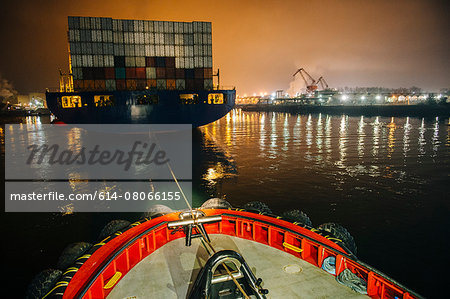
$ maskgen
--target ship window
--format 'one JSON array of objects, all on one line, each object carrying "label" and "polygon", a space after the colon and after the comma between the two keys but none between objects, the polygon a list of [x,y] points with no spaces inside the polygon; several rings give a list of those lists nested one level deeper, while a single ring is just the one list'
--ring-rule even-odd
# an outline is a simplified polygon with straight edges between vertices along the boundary
[{"label": "ship window", "polygon": [[138,95],[136,98],[136,105],[154,105],[158,104],[159,100],[159,96],[157,95],[150,95],[144,94],[146,95]]},{"label": "ship window", "polygon": [[224,102],[224,97],[222,93],[210,93],[212,94],[208,94],[208,104],[223,104]]},{"label": "ship window", "polygon": [[114,106],[115,102],[114,100],[114,96],[110,95],[95,95],[94,98],[94,102],[96,107],[105,107]]},{"label": "ship window", "polygon": [[182,104],[197,104],[199,103],[198,94],[180,94],[180,99]]},{"label": "ship window", "polygon": [[64,108],[80,108],[82,107],[82,103],[81,98],[80,96],[62,96],[61,101],[61,107]]}]

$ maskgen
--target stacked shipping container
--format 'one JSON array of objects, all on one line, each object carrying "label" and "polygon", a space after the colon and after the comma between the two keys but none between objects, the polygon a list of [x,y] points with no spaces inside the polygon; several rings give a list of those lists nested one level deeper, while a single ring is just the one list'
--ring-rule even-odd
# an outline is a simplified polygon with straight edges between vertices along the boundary
[{"label": "stacked shipping container", "polygon": [[71,71],[73,75],[75,91],[108,90],[183,89],[204,89],[209,90],[213,88],[212,71],[212,38],[210,22],[181,22],[128,20],[94,17],[69,17],[69,38]]}]

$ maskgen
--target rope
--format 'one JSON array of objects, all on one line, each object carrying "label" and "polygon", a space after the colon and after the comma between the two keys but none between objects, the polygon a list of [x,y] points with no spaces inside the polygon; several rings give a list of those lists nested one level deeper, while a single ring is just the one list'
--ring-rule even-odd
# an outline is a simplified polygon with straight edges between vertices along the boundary
[{"label": "rope", "polygon": [[[233,275],[224,262],[222,264],[225,269],[227,273],[232,279],[235,284],[246,299],[250,299],[250,298],[246,293],[242,287]],[[204,234],[203,234],[202,230],[198,229],[198,230],[202,236],[202,237],[209,246],[214,253],[216,253],[216,251],[212,245],[208,240]],[[208,253],[209,251],[206,249],[206,245],[205,248]],[[206,244],[202,242],[204,245]]]},{"label": "rope", "polygon": [[[202,230],[198,228],[198,224],[196,222],[196,217],[193,211],[193,209],[186,197],[171,167],[169,162],[166,162],[167,165],[172,177],[181,193],[184,200],[190,211],[193,220],[195,225],[202,236],[203,241],[205,242],[202,242],[205,247],[206,251],[211,255],[208,249],[206,248],[205,243],[207,244],[214,253],[214,254],[217,252],[209,241],[207,237],[203,234]],[[236,279],[228,268],[225,263],[221,263],[225,269],[227,273],[232,279],[235,284],[246,299],[250,299],[250,298]],[[159,142],[155,134],[153,134],[154,138],[158,141],[158,148],[159,146]]]},{"label": "rope", "polygon": [[350,288],[356,292],[362,294],[367,294],[367,282],[363,279],[359,277],[350,270],[349,269],[345,269],[336,277],[336,281]]}]

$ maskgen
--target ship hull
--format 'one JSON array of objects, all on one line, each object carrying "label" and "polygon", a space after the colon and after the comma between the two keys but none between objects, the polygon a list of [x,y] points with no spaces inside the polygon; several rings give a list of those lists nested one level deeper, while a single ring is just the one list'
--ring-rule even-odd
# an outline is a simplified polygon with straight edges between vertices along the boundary
[{"label": "ship hull", "polygon": [[[202,90],[195,91],[183,90],[145,90],[143,91],[107,91],[85,92],[46,92],[46,99],[48,107],[58,120],[69,123],[99,124],[97,123],[112,124],[192,124],[193,127],[199,127],[215,121],[226,115],[235,106],[235,90],[216,90],[212,91]],[[61,105],[61,98],[70,96],[79,96],[82,101],[82,105],[68,108]],[[95,103],[95,97],[100,95],[113,96],[114,100],[114,104],[110,106],[98,107]],[[158,98],[157,103],[142,105],[138,104],[137,99],[143,96],[153,96]],[[214,104],[209,97],[210,94],[223,94],[223,103]],[[195,94],[196,98],[195,103],[185,103],[179,96]]]}]

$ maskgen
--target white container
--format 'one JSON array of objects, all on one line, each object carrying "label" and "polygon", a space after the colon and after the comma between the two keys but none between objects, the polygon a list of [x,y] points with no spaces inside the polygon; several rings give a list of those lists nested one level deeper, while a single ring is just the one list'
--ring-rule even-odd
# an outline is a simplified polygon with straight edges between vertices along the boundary
[{"label": "white container", "polygon": [[102,56],[104,57],[104,67],[114,67],[114,56],[112,55],[106,55]]},{"label": "white container", "polygon": [[157,89],[166,89],[167,87],[166,80],[164,79],[157,79]]},{"label": "white container", "polygon": [[114,44],[114,55],[117,56],[123,56],[125,55],[124,50],[124,45],[122,44]]},{"label": "white container", "polygon": [[144,32],[148,32],[152,31],[150,29],[150,21],[144,21]]},{"label": "white container", "polygon": [[125,52],[125,56],[134,56],[134,45],[130,45],[126,44],[124,46]]},{"label": "white container", "polygon": [[145,32],[144,35],[144,44],[148,45],[149,44],[150,44],[154,42],[150,39],[150,35],[151,36],[149,32]]},{"label": "white container", "polygon": [[157,56],[156,51],[156,46],[155,44],[151,44],[150,47],[150,55],[148,56]]},{"label": "white container", "polygon": [[175,55],[175,50],[174,45],[165,45],[165,56],[174,57]]},{"label": "white container", "polygon": [[175,35],[172,33],[166,33],[164,36],[164,38],[165,44],[174,45],[175,43]]},{"label": "white container", "polygon": [[76,42],[80,41],[80,31],[77,29],[72,29],[70,30],[69,31],[69,42]]},{"label": "white container", "polygon": [[213,66],[213,61],[212,56],[208,56],[207,59],[207,65],[206,67],[212,68]]},{"label": "white container", "polygon": [[185,83],[185,79],[176,79],[176,89],[181,90],[185,89],[186,85]]},{"label": "white container", "polygon": [[73,67],[72,70],[73,79],[76,80],[81,80],[83,79],[82,68],[77,67]]},{"label": "white container", "polygon": [[71,55],[75,54],[79,54],[79,51],[77,51],[76,46],[78,44],[73,42],[69,44],[69,50]]},{"label": "white container", "polygon": [[111,91],[117,90],[116,89],[116,83],[115,85],[116,81],[114,80],[105,80],[105,86],[106,90]]},{"label": "white container", "polygon": [[123,24],[122,20],[117,19],[113,19],[112,22],[114,32],[115,31],[123,31]]},{"label": "white container", "polygon": [[146,78],[149,79],[156,79],[156,68],[154,67],[146,67]]},{"label": "white container", "polygon": [[85,58],[85,60],[86,58],[85,63],[86,61],[85,66],[89,67],[93,67],[93,59],[92,55],[84,55],[86,56]]},{"label": "white container", "polygon": [[136,67],[136,60],[134,56],[125,56],[125,67]]},{"label": "white container", "polygon": [[70,55],[71,63],[72,68],[81,67],[81,65],[79,59],[80,55],[71,55],[73,54]]},{"label": "white container", "polygon": [[[93,57],[93,66],[96,67],[101,67],[99,66],[103,67],[103,57],[99,55],[92,55]],[[101,64],[100,66],[100,61],[99,61],[101,58]]]},{"label": "white container", "polygon": [[113,42],[117,44],[123,44],[124,42],[124,36],[123,32],[115,31],[113,33]]},{"label": "white container", "polygon": [[204,89],[208,90],[212,90],[213,88],[213,80],[211,79],[205,79],[204,82]]},{"label": "white container", "polygon": [[143,56],[136,56],[136,67],[145,67],[145,57]]},{"label": "white container", "polygon": [[80,29],[86,29],[87,27],[87,25],[86,18],[82,17],[79,19],[80,23]]},{"label": "white container", "polygon": [[100,18],[101,20],[101,29],[104,30],[112,30],[112,19],[110,18]]},{"label": "white container", "polygon": [[135,32],[134,35],[134,43],[137,44],[144,44],[144,33],[142,32]]},{"label": "white container", "polygon": [[168,28],[167,32],[170,33],[174,33],[174,22],[167,22],[168,24]]}]

